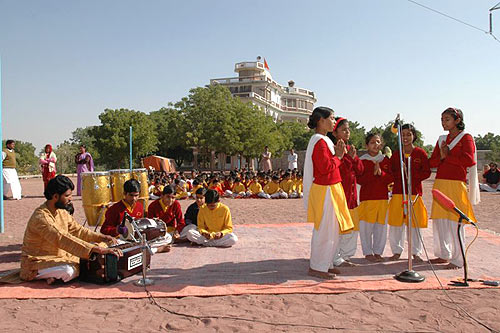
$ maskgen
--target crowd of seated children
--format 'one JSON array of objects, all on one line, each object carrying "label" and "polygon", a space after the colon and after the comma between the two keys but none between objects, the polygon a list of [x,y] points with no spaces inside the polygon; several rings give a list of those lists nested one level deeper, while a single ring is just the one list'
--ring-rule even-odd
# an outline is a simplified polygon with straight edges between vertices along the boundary
[{"label": "crowd of seated children", "polygon": [[150,172],[149,176],[150,184],[150,199],[157,200],[163,195],[163,189],[167,186],[172,186],[174,189],[174,196],[176,200],[191,199],[195,199],[195,194],[198,189],[203,188],[207,190],[210,189],[217,191],[220,197],[233,198],[264,198],[268,199],[295,198],[302,198],[302,177],[301,173],[294,170],[284,170],[278,169],[277,171],[261,172],[247,171],[243,169],[236,169],[226,174],[219,172],[202,172],[200,173],[195,170],[191,171],[191,176],[187,176],[184,172],[164,173],[166,172]]}]

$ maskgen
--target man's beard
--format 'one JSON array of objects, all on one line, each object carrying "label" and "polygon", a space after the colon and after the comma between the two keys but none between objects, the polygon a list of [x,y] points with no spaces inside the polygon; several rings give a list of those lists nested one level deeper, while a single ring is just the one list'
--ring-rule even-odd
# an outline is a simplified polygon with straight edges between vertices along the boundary
[{"label": "man's beard", "polygon": [[59,209],[63,209],[67,210],[71,207],[73,206],[71,202],[70,201],[67,205],[63,204],[61,200],[59,200],[55,203],[55,207]]}]

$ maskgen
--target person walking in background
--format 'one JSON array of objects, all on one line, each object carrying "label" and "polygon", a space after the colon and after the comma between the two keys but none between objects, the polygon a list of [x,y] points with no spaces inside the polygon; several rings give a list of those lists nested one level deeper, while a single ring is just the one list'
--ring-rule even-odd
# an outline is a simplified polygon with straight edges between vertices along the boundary
[{"label": "person walking in background", "polygon": [[92,157],[90,153],[86,152],[86,146],[82,144],[80,147],[80,151],[75,157],[75,162],[77,165],[77,195],[81,197],[81,185],[82,187],[81,178],[81,173],[84,172],[93,172],[94,170],[94,163]]},{"label": "person walking in background", "polygon": [[39,161],[40,166],[42,174],[44,185],[44,190],[46,189],[49,181],[55,177],[56,173],[56,166],[57,158],[55,154],[51,145],[47,144],[44,149],[44,151],[41,155]]},{"label": "person walking in background", "polygon": [[6,140],[6,148],[2,151],[3,171],[3,176],[4,188],[3,193],[4,199],[7,199],[7,195],[11,189],[13,199],[20,200],[22,196],[22,189],[19,180],[16,168],[16,154],[14,150],[15,146],[15,140]]},{"label": "person walking in background", "polygon": [[262,160],[261,162],[263,171],[265,172],[272,171],[271,157],[271,153],[269,150],[268,146],[265,146],[265,150],[262,154]]}]

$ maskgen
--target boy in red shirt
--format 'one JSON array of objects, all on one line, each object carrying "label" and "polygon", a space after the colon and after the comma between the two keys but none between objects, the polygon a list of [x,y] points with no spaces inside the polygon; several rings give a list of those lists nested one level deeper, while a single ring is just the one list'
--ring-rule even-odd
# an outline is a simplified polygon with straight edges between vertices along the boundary
[{"label": "boy in red shirt", "polygon": [[167,227],[167,231],[172,237],[172,241],[174,242],[181,239],[186,239],[186,235],[183,235],[182,231],[183,231],[185,224],[180,203],[175,198],[175,192],[173,186],[166,186],[163,190],[162,195],[159,199],[152,202],[148,209],[148,218],[158,218],[165,222]]},{"label": "boy in red shirt", "polygon": [[100,230],[100,233],[116,237],[119,235],[117,228],[123,219],[124,214],[126,212],[134,219],[142,218],[144,214],[144,209],[142,203],[138,200],[140,193],[140,183],[134,179],[130,179],[124,183],[124,198],[120,201],[115,203],[106,211],[105,220]]}]

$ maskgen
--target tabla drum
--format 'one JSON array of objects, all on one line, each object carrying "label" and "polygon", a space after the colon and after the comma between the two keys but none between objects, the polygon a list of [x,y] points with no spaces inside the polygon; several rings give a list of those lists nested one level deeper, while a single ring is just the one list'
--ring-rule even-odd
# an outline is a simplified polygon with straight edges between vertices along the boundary
[{"label": "tabla drum", "polygon": [[82,184],[82,202],[85,214],[89,225],[94,225],[101,224],[104,219],[104,215],[107,208],[105,207],[111,200],[111,193],[109,172],[84,172],[81,174]]},{"label": "tabla drum", "polygon": [[124,191],[123,186],[126,181],[132,178],[131,173],[129,169],[116,169],[114,170],[109,170],[111,186],[112,202],[118,202],[124,198]]}]

